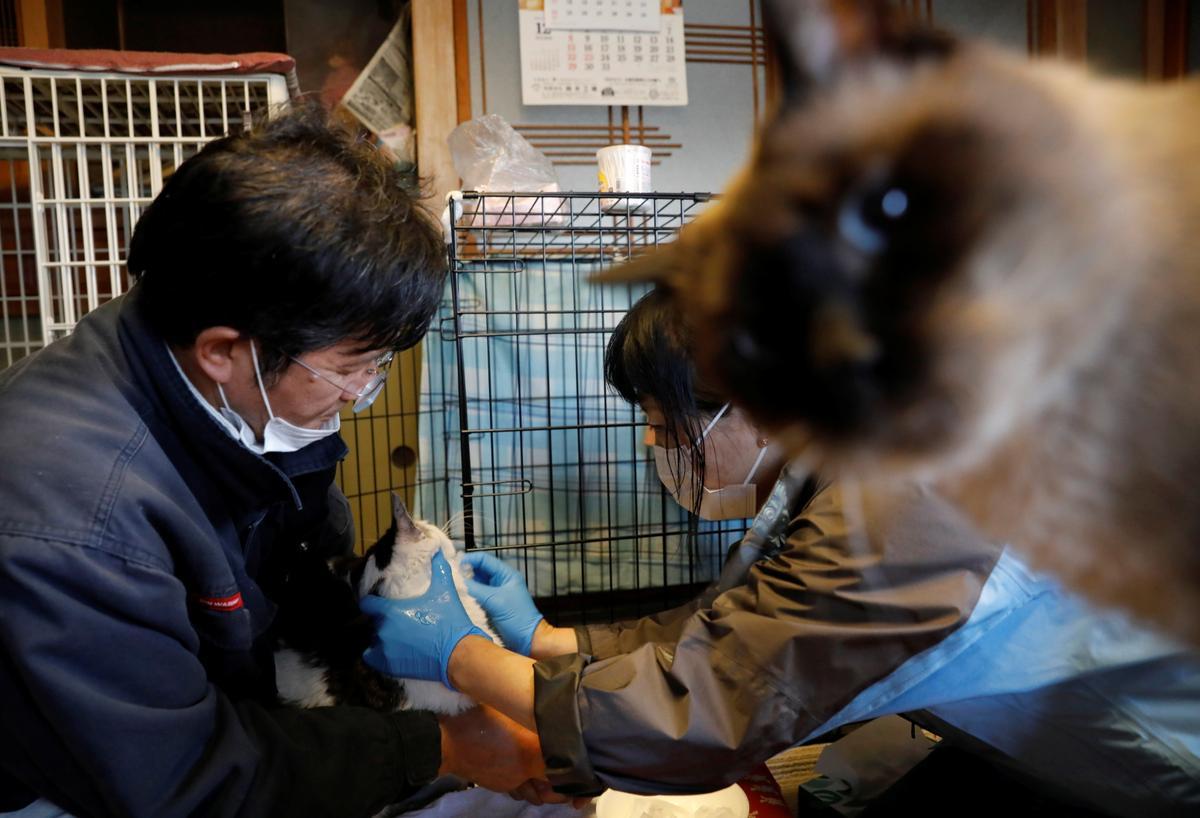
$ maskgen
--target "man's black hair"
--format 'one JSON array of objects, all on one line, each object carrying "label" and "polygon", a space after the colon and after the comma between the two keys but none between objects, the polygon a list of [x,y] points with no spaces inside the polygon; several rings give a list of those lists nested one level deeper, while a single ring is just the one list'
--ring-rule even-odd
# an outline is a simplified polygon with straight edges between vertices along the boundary
[{"label": "man's black hair", "polygon": [[350,340],[362,350],[400,350],[414,345],[424,334],[441,297],[446,270],[446,255],[439,228],[404,185],[402,176],[372,146],[332,120],[318,105],[303,104],[247,133],[216,139],[178,167],[138,222],[131,243],[127,269],[137,282],[150,324],[172,345],[187,347],[204,328],[230,326],[261,343],[264,370],[275,374],[287,366],[287,357]]}]

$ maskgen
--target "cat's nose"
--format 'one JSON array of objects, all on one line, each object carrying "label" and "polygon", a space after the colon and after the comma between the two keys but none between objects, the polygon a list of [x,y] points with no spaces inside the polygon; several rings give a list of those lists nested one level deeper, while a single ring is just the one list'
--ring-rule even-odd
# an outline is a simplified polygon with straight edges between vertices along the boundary
[{"label": "cat's nose", "polygon": [[744,362],[751,363],[758,361],[762,356],[762,346],[747,329],[736,329],[732,335],[730,341],[735,355]]},{"label": "cat's nose", "polygon": [[874,363],[880,355],[880,344],[865,328],[853,309],[843,301],[833,300],[824,302],[814,311],[810,333],[809,353],[814,369],[827,371],[843,367],[861,367]]}]

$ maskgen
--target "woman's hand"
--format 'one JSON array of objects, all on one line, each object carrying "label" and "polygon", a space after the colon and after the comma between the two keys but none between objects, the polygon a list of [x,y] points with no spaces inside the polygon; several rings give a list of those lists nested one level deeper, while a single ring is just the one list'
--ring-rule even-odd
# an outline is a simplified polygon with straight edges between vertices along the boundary
[{"label": "woman's hand", "polygon": [[563,628],[552,626],[544,620],[537,627],[532,639],[530,656],[538,661],[554,657],[579,652],[578,639],[574,628]]},{"label": "woman's hand", "polygon": [[465,610],[455,588],[450,568],[440,551],[434,554],[431,564],[431,581],[429,590],[421,596],[407,599],[391,599],[369,594],[360,601],[360,608],[376,621],[377,628],[374,642],[363,654],[364,661],[374,669],[391,676],[438,681],[451,688],[447,669],[450,657],[458,643],[466,636],[477,635],[490,640],[485,633],[472,622]]},{"label": "woman's hand", "polygon": [[516,570],[502,561],[485,552],[466,552],[461,560],[473,569],[474,578],[467,580],[468,590],[486,612],[492,624],[507,647],[525,656],[530,656],[535,631],[544,620],[533,601],[522,575]]}]

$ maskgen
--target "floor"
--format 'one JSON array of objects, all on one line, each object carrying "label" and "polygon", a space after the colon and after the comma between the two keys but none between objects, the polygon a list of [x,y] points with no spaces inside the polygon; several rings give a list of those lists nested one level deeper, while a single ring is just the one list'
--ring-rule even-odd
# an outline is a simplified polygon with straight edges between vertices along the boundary
[{"label": "floor", "polygon": [[815,765],[822,750],[828,745],[818,744],[791,748],[770,759],[766,763],[772,774],[780,786],[784,799],[788,806],[790,814],[795,815],[797,806],[797,791],[801,784],[817,776]]}]

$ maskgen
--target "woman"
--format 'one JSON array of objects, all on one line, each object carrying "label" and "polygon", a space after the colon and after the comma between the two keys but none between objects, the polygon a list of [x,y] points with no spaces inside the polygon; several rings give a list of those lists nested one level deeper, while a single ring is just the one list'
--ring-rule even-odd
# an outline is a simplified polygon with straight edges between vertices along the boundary
[{"label": "woman", "polygon": [[1097,612],[1029,569],[1004,547],[984,541],[955,509],[916,485],[859,494],[853,486],[821,485],[771,455],[760,431],[694,379],[680,321],[664,297],[653,293],[634,306],[613,337],[606,360],[607,377],[626,398],[645,407],[664,482],[691,507],[727,513],[724,490],[734,487],[739,504],[752,487],[761,511],[715,584],[686,607],[631,622],[564,629],[545,624],[516,570],[486,555],[468,555],[480,581],[471,587],[512,652],[472,634],[443,562],[435,558],[431,591],[419,601],[367,600],[363,607],[380,619],[379,637],[366,660],[387,673],[439,678],[538,731],[550,780],[561,793],[591,794],[606,786],[634,792],[708,791],[738,779],[769,756],[847,723],[913,710],[946,739],[985,753],[1064,800],[1122,814],[1165,814],[1200,804],[1200,734],[1189,715],[1200,711],[1200,663],[1179,646],[1139,629],[1119,614]]},{"label": "woman", "polygon": [[665,293],[653,290],[634,306],[614,330],[605,355],[605,377],[611,387],[625,400],[642,408],[647,424],[643,442],[654,449],[658,475],[678,503],[705,520],[753,518],[765,501],[785,464],[783,449],[774,445],[744,414],[698,378],[689,355],[685,331],[679,316],[670,306]]},{"label": "woman", "polygon": [[[712,521],[754,518],[768,501],[785,465],[784,453],[738,409],[699,379],[688,353],[685,327],[664,292],[655,290],[643,297],[616,326],[605,353],[606,382],[625,400],[642,408],[647,422],[642,443],[653,448],[658,476],[675,501],[700,519]],[[490,618],[509,618],[527,595],[522,578],[506,564],[481,551],[464,557],[480,575],[508,580],[504,599],[497,597],[500,585],[472,584],[472,594],[488,599]],[[530,604],[523,609],[542,623],[528,643],[515,646],[522,654],[543,657],[579,652],[579,639],[591,650],[591,638],[604,639],[613,627],[552,628]],[[645,625],[685,617],[714,596],[710,590],[686,606],[643,619]],[[785,523],[786,504],[777,500],[756,523],[756,529],[769,530]],[[806,499],[815,487],[800,481]]]}]

